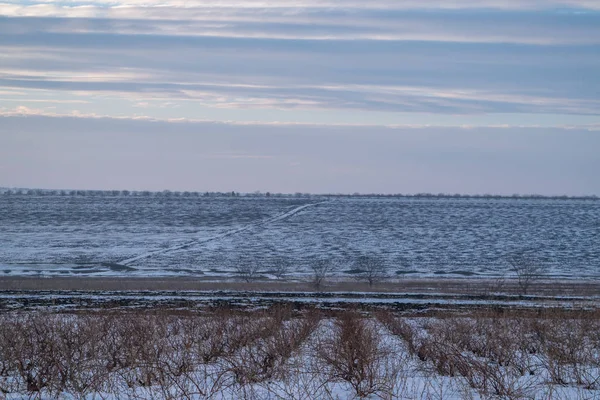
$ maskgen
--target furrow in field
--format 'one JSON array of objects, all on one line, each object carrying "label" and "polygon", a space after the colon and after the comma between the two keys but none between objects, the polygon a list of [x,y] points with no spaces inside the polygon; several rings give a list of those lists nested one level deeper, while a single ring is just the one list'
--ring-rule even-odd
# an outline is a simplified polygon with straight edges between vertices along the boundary
[{"label": "furrow in field", "polygon": [[198,245],[221,239],[250,229],[254,227],[266,225],[275,222],[284,220],[291,217],[307,208],[324,203],[322,202],[318,203],[313,203],[300,206],[288,211],[255,223],[252,223],[239,228],[230,230],[214,236],[195,239],[185,243],[170,247],[152,251],[121,261],[119,264],[126,266],[143,259],[150,258],[157,255],[161,255],[173,251],[185,249]]}]

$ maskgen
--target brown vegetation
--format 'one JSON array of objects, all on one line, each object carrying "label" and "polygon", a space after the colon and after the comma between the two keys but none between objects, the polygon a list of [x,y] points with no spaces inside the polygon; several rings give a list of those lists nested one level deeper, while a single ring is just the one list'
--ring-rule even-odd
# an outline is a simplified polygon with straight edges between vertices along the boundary
[{"label": "brown vegetation", "polygon": [[[326,315],[316,311],[295,312],[288,308],[277,307],[262,311],[238,312],[223,308],[196,315],[190,311],[53,314],[37,312],[0,314],[0,397],[15,398],[53,398],[63,396],[82,398],[95,395],[122,398],[241,398],[332,399],[337,397],[394,399],[409,396],[416,398],[445,398],[446,384],[460,391],[459,398],[470,392],[485,398],[522,399],[543,391],[546,397],[559,398],[553,390],[572,388],[582,391],[581,398],[600,396],[600,311],[547,310],[518,312],[488,310],[453,316],[408,317],[388,312],[369,314],[347,311]],[[580,398],[569,392],[561,398]]]},{"label": "brown vegetation", "polygon": [[470,387],[487,396],[511,399],[530,398],[536,386],[542,384],[581,387],[588,390],[600,390],[600,311],[572,312],[565,310],[541,310],[535,314],[518,312],[514,313],[480,313],[466,317],[439,318],[421,321],[416,326],[387,314],[380,314],[379,318],[392,334],[399,336],[406,342],[408,351],[430,366],[438,375],[464,378]]},{"label": "brown vegetation", "polygon": [[[199,290],[203,291],[224,290],[241,291],[245,290],[260,291],[310,291],[314,289],[314,282],[307,282],[288,280],[278,280],[271,281],[255,279],[249,283],[244,281],[213,281],[200,277],[162,277],[158,278],[122,277],[58,277],[44,278],[34,277],[0,276],[0,290],[76,290],[99,291],[135,291],[139,290],[162,291],[178,291]],[[401,292],[447,294],[476,294],[499,293],[518,294],[521,290],[516,279],[501,278],[497,279],[449,278],[426,278],[412,279],[407,277],[400,279],[387,279],[379,281],[372,289],[366,281],[362,282],[352,279],[345,281],[339,279],[327,281],[327,290],[332,292],[371,291],[397,293]],[[592,280],[572,280],[543,279],[539,278],[528,290],[529,295],[564,296],[597,296],[600,291],[600,282]],[[267,270],[271,270],[275,267],[267,266]]]}]

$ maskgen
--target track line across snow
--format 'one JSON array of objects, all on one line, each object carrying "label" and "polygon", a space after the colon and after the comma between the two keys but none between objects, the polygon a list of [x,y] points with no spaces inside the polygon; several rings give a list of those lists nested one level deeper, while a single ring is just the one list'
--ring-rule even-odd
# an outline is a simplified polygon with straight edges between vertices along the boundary
[{"label": "track line across snow", "polygon": [[149,258],[153,256],[167,253],[173,251],[189,248],[189,247],[217,240],[226,237],[234,235],[252,228],[265,225],[286,219],[309,207],[316,206],[325,202],[320,202],[318,203],[312,203],[297,207],[289,211],[266,219],[258,222],[249,224],[239,228],[230,230],[220,234],[211,237],[195,239],[185,243],[170,247],[145,253],[119,262],[118,264],[126,266],[142,259]]}]

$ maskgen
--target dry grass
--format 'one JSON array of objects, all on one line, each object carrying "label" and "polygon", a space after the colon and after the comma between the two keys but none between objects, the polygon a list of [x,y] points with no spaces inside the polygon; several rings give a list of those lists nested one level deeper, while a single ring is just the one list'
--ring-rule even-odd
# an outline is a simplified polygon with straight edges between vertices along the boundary
[{"label": "dry grass", "polygon": [[[268,281],[255,280],[248,282],[231,280],[209,281],[203,278],[188,277],[182,278],[173,277],[159,278],[95,277],[52,277],[48,278],[0,276],[0,290],[74,290],[97,291],[127,291],[148,290],[152,291],[219,290],[244,291],[296,291],[309,292],[314,290],[314,282],[306,282],[286,280]],[[488,295],[496,293],[519,294],[521,290],[516,279],[457,279],[433,278],[411,279],[410,278],[375,282],[372,286],[367,282],[358,282],[354,279],[326,281],[321,289],[332,292],[355,292],[426,293],[481,295]],[[547,279],[538,281],[529,290],[529,294],[551,296],[599,296],[600,281],[571,281]]]},{"label": "dry grass", "polygon": [[581,398],[600,396],[600,311],[579,312],[556,310],[502,312],[487,310],[451,316],[409,318],[389,312],[362,314],[355,311],[342,311],[326,315],[318,311],[294,312],[288,308],[278,307],[260,311],[242,312],[219,308],[207,313],[179,312],[104,312],[69,314],[29,313],[9,313],[0,315],[0,397],[16,398],[29,397],[54,398],[67,395],[77,399],[99,394],[120,398],[161,398],[165,399],[231,397],[246,399],[271,398],[336,398],[336,393],[345,393],[346,398],[405,398],[411,389],[413,398],[445,398],[443,384],[410,387],[407,383],[418,376],[426,376],[426,382],[449,379],[461,388],[461,398],[476,392],[483,398],[523,399],[535,397],[536,393],[548,394],[552,388],[576,388],[582,392]]},{"label": "dry grass", "polygon": [[[510,399],[530,398],[540,384],[580,387],[589,390],[600,390],[600,314],[597,310],[585,312],[573,312],[566,310],[541,310],[535,313],[519,311],[513,312],[480,312],[465,316],[424,319],[416,326],[389,314],[380,314],[379,318],[391,333],[406,341],[408,351],[431,367],[438,375],[464,378],[470,387],[484,395]],[[593,393],[590,398],[599,394]]]}]

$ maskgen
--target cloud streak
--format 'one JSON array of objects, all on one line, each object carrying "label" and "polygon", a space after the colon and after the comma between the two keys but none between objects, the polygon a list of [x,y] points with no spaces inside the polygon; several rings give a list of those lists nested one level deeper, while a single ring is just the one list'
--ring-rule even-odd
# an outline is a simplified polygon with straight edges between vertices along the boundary
[{"label": "cloud streak", "polygon": [[[121,109],[132,115],[141,105],[151,113],[167,102],[183,112],[192,103],[205,108],[236,110],[273,110],[274,115],[283,110],[348,110],[385,113],[383,120],[397,112],[472,115],[486,113],[597,115],[600,104],[598,99],[600,58],[600,6],[594,1],[512,1],[504,0],[433,2],[377,0],[371,2],[322,0],[276,1],[135,1],[6,1],[0,5],[0,22],[0,89],[25,90],[29,96],[52,91],[55,98],[84,96],[105,114],[110,114],[110,102],[132,103]],[[27,104],[13,100],[3,100],[9,108]],[[47,98],[30,98],[31,102],[47,102]]]},{"label": "cloud streak", "polygon": [[355,10],[335,8],[316,11],[309,8],[298,8],[291,12],[283,12],[278,9],[255,9],[151,7],[59,7],[47,4],[40,6],[0,6],[0,15],[15,17],[2,22],[0,29],[6,34],[23,34],[42,31],[54,33],[99,33],[242,38],[293,40],[360,40],[383,41],[422,41],[472,43],[514,43],[540,45],[573,44],[600,44],[598,24],[600,13],[584,14],[562,14],[547,12],[491,12],[471,11],[449,14],[442,12],[408,11],[367,9]]},{"label": "cloud streak", "polygon": [[0,186],[24,186],[149,189],[312,191],[461,192],[584,194],[600,192],[597,177],[600,115],[600,2],[589,0],[370,0],[237,0],[219,1],[153,0],[0,0],[0,157],[3,161]]},{"label": "cloud streak", "polygon": [[[80,7],[99,6],[118,7],[153,6],[187,8],[218,9],[274,9],[278,10],[299,9],[330,9],[334,8],[351,9],[413,10],[467,10],[472,9],[495,10],[581,10],[600,10],[600,6],[595,0],[454,0],[450,2],[445,0],[432,0],[425,2],[417,0],[374,0],[367,2],[356,0],[292,0],[284,2],[276,0],[182,0],[46,0],[38,2],[27,2],[35,7],[45,8],[49,5],[56,5],[68,7]],[[4,0],[5,5],[17,5],[22,4],[23,0]]]},{"label": "cloud streak", "polygon": [[459,125],[451,123],[446,124],[410,123],[391,123],[386,125],[379,123],[371,123],[349,122],[345,123],[276,121],[257,120],[253,121],[245,120],[240,121],[230,120],[220,120],[185,118],[158,118],[147,115],[125,116],[115,116],[92,113],[84,113],[76,110],[68,113],[57,112],[53,109],[35,108],[24,106],[18,106],[13,109],[0,106],[0,118],[38,117],[43,118],[56,118],[60,120],[77,119],[86,120],[145,121],[149,122],[185,125],[202,124],[236,126],[250,126],[279,127],[283,126],[321,128],[377,128],[410,130],[415,129],[443,128],[447,129],[456,128],[462,130],[475,130],[481,128],[512,130],[517,129],[545,130],[549,128],[557,130],[574,130],[591,132],[600,130],[600,122],[577,125],[570,124],[556,125],[558,124],[546,125],[527,124],[517,125],[487,123],[483,121],[477,124],[465,124]]}]

